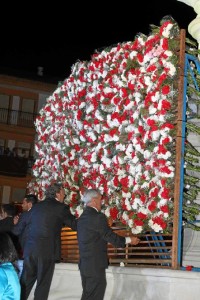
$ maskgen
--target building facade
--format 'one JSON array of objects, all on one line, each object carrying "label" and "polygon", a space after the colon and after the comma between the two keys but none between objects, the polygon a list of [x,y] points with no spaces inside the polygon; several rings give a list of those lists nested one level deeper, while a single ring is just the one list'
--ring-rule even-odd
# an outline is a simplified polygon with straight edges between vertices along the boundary
[{"label": "building facade", "polygon": [[0,74],[0,203],[20,203],[22,200],[26,192],[27,183],[31,180],[32,172],[32,165],[34,162],[34,145],[36,134],[34,123],[39,111],[46,101],[46,99],[56,88],[55,84],[21,78]]}]

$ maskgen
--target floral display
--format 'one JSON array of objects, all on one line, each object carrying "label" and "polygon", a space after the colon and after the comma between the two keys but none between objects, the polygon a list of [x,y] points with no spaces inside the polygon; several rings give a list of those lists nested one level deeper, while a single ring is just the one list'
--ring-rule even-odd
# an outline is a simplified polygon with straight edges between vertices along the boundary
[{"label": "floral display", "polygon": [[177,52],[179,32],[178,25],[172,19],[166,20],[162,19],[160,27],[152,28],[152,32],[147,36],[139,33],[134,40],[118,44],[93,54],[90,61],[78,61],[72,66],[71,75],[60,84],[54,92],[47,100],[45,105],[40,111],[35,123],[37,134],[35,148],[37,155],[33,170],[34,179],[28,185],[29,190],[38,194],[40,199],[44,198],[45,189],[52,182],[58,180],[63,182],[72,213],[80,216],[83,209],[81,197],[86,188],[97,188],[102,192],[104,203],[102,209],[106,215],[114,221],[119,221],[135,234],[150,230],[157,232],[167,231],[173,215],[173,199],[175,171],[175,144],[177,97]]}]

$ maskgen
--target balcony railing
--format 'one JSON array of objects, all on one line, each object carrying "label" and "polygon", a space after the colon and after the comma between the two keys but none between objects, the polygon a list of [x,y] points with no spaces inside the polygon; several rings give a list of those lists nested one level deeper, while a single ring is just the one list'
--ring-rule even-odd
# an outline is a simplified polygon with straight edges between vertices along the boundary
[{"label": "balcony railing", "polygon": [[0,122],[1,124],[14,125],[18,126],[27,127],[31,128],[34,127],[34,122],[37,116],[37,114],[21,111],[17,110],[13,110],[2,108],[0,108]]},{"label": "balcony railing", "polygon": [[0,155],[0,175],[6,176],[19,177],[25,177],[28,175],[32,175],[32,167],[34,163],[34,158],[30,157],[29,158],[19,157],[12,157],[5,155]]}]

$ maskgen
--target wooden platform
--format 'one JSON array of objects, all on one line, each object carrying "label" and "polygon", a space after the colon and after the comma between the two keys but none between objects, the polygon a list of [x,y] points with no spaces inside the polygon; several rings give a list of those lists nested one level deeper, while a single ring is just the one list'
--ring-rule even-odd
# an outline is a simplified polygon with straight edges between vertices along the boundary
[{"label": "wooden platform", "polygon": [[[125,266],[129,267],[133,266],[142,267],[152,267],[167,268],[171,268],[172,263],[170,254],[172,247],[172,235],[168,234],[159,234],[152,232],[147,232],[147,233],[140,235],[141,242],[136,246],[127,245],[125,248],[118,248],[114,247],[110,244],[108,244],[108,254],[109,262],[111,266]],[[62,262],[74,263],[78,263],[79,257],[79,253],[77,237],[77,233],[69,228],[68,227],[64,227],[61,234],[61,239],[62,243],[61,252]],[[128,232],[124,229],[113,227],[114,231],[123,236],[127,236]]]}]

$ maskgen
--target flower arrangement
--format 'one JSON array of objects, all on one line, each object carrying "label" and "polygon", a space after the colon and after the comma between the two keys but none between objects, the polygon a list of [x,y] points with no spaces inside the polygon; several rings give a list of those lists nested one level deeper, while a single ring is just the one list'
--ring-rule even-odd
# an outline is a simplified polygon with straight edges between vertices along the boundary
[{"label": "flower arrangement", "polygon": [[169,231],[169,226],[173,216],[173,192],[175,173],[175,144],[177,89],[177,70],[179,39],[179,28],[175,20],[163,18],[160,27],[152,27],[152,32],[148,36],[140,34],[131,42],[120,43],[93,54],[90,61],[76,62],[72,67],[71,75],[61,83],[51,96],[47,100],[35,123],[37,134],[37,139],[35,145],[37,156],[33,169],[34,178],[28,185],[29,190],[38,194],[39,199],[43,199],[45,189],[52,181],[61,180],[65,186],[67,197],[72,213],[78,216],[82,213],[83,207],[81,200],[81,196],[86,188],[99,188],[104,197],[104,205],[102,209],[106,215],[114,221],[119,221],[135,234],[150,230],[157,232]]}]

